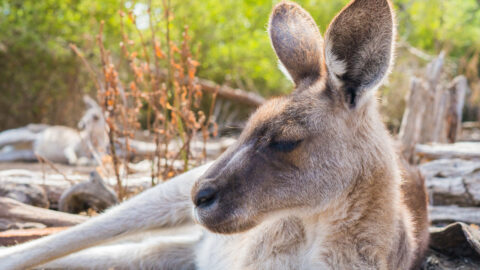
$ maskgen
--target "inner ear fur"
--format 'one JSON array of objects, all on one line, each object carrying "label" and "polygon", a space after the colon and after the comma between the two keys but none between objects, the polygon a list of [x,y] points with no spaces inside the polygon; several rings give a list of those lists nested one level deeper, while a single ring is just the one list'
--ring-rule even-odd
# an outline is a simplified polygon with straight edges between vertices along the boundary
[{"label": "inner ear fur", "polygon": [[325,41],[325,52],[329,86],[336,91],[340,90],[346,101],[351,107],[355,107],[368,90],[376,89],[390,69],[392,59],[394,38],[394,16],[390,2],[386,0],[353,0],[334,18],[327,31]]},{"label": "inner ear fur", "polygon": [[292,2],[282,2],[275,6],[270,17],[269,26],[269,33],[272,45],[279,59],[290,75],[296,85],[297,89],[303,89],[307,88],[321,78],[324,71],[323,48],[323,39],[315,22],[308,12],[307,12],[297,4]]}]

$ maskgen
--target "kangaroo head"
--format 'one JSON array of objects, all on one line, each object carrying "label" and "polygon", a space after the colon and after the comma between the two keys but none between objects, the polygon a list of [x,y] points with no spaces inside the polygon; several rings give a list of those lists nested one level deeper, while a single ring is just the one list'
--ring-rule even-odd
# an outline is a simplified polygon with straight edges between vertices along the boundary
[{"label": "kangaroo head", "polygon": [[106,135],[107,125],[101,108],[90,96],[84,95],[83,99],[87,107],[87,109],[81,119],[78,123],[78,128],[83,131],[87,135],[88,139],[92,142],[94,146],[102,148],[105,147]]},{"label": "kangaroo head", "polygon": [[194,215],[196,220],[211,231],[221,233],[234,233],[250,229],[275,213],[300,209],[316,209],[323,207],[349,193],[359,181],[366,181],[364,175],[374,175],[386,157],[392,158],[387,133],[377,113],[376,102],[373,94],[387,74],[391,64],[394,33],[393,13],[389,0],[354,0],[334,18],[328,29],[324,40],[311,16],[296,3],[283,2],[274,7],[269,24],[269,33],[274,51],[296,85],[295,90],[291,95],[271,100],[259,108],[250,118],[237,143],[228,149],[195,184],[192,191],[192,199],[195,205]]}]

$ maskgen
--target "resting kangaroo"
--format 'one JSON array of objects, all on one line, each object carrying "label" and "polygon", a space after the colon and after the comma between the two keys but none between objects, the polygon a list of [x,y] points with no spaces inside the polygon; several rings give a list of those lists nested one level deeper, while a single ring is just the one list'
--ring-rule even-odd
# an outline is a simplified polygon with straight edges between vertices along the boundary
[{"label": "resting kangaroo", "polygon": [[[4,250],[0,254],[1,269],[21,269],[34,267],[82,269],[198,269],[412,269],[418,266],[428,240],[426,204],[423,182],[408,182],[416,179],[402,178],[392,140],[380,118],[374,93],[391,67],[394,38],[394,18],[390,2],[386,0],[354,0],[338,14],[329,27],[324,41],[312,17],[296,3],[283,2],[274,7],[269,23],[269,33],[274,50],[296,85],[295,90],[290,96],[269,100],[249,120],[237,143],[231,147],[213,164],[200,167],[149,190],[95,218],[64,232]],[[190,224],[194,222],[201,225],[201,233],[188,236],[156,236],[141,242],[112,244],[107,242],[127,235]]]},{"label": "resting kangaroo", "polygon": [[[29,149],[8,151],[4,153],[0,153],[0,162],[20,161],[35,161],[39,157],[55,163],[64,163],[72,165],[83,165],[94,162],[91,158],[91,149],[103,153],[107,150],[108,139],[106,131],[107,127],[102,110],[99,106],[93,99],[86,95],[83,99],[88,108],[78,124],[80,131],[64,126],[48,126],[36,132],[28,126],[26,127],[5,131],[0,134],[0,148],[6,145],[13,145],[17,143],[31,142],[33,148]],[[33,125],[34,128],[42,125]]]}]

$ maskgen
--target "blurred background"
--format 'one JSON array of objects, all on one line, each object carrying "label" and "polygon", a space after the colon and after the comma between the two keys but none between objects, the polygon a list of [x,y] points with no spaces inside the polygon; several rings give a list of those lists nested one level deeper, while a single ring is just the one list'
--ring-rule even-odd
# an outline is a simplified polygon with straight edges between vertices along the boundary
[{"label": "blurred background", "polygon": [[[104,44],[111,54],[112,62],[119,66],[124,64],[121,56],[122,22],[134,47],[141,48],[141,35],[148,44],[153,28],[161,46],[165,46],[166,24],[164,17],[164,1],[86,0],[45,0],[41,1],[19,0],[0,0],[0,130],[17,127],[30,123],[62,124],[72,126],[76,124],[83,110],[82,95],[96,92],[95,84],[82,61],[68,45],[74,44],[83,51],[85,58],[94,65],[100,66],[99,48],[96,41],[101,21],[105,22],[103,33]],[[279,70],[275,56],[270,46],[266,28],[269,12],[276,1],[247,1],[217,0],[187,1],[169,0],[171,9],[169,20],[171,40],[181,42],[183,29],[188,24],[192,55],[198,61],[197,76],[208,79],[218,84],[257,93],[264,97],[280,95],[290,92],[293,86]],[[479,59],[480,49],[480,2],[476,0],[394,0],[398,24],[398,42],[396,63],[388,82],[381,90],[383,115],[393,133],[398,131],[405,104],[405,97],[410,86],[410,79],[413,75],[425,76],[425,66],[443,50],[446,54],[443,79],[448,80],[459,74],[467,76],[470,89],[468,93],[464,113],[464,120],[476,120],[478,116],[478,103],[480,99]],[[344,0],[297,1],[311,13],[323,33],[333,17],[348,1]],[[119,11],[134,14],[135,22],[119,15]],[[246,115],[241,113],[234,116],[243,119]],[[141,122],[144,127],[146,119],[141,118]],[[149,16],[153,16],[152,29]]]}]

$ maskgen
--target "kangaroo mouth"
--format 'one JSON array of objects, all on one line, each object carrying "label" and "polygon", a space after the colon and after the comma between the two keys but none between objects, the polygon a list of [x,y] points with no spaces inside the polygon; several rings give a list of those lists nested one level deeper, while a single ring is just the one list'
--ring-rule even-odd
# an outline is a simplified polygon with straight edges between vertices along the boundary
[{"label": "kangaroo mouth", "polygon": [[230,206],[222,207],[221,203],[217,202],[205,208],[196,207],[193,211],[193,216],[196,223],[204,227],[208,230],[215,233],[226,234],[230,234],[239,233],[247,230],[255,226],[256,222],[251,221],[250,219],[246,219],[246,216],[240,213],[239,209],[234,209]]}]

